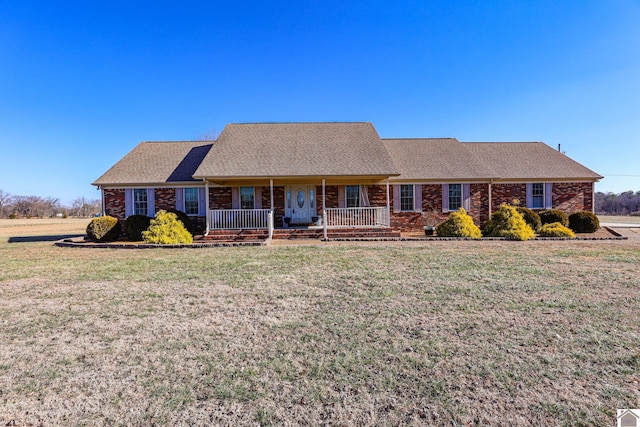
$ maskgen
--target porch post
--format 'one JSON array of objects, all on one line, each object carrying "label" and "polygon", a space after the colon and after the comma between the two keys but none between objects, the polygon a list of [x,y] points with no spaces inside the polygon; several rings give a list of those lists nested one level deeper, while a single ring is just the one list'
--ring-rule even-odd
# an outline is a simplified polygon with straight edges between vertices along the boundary
[{"label": "porch post", "polygon": [[387,177],[386,182],[386,203],[387,215],[387,219],[388,223],[387,226],[390,227],[390,203],[389,184],[389,180]]},{"label": "porch post", "polygon": [[[273,184],[273,179],[270,179],[270,206],[272,213],[275,213],[274,201]],[[273,218],[272,219],[273,221]]]},{"label": "porch post", "polygon": [[327,224],[326,209],[325,190],[325,186],[326,182],[324,178],[322,180],[322,203],[323,229],[323,233],[325,241],[327,240]]},{"label": "porch post", "polygon": [[205,200],[206,214],[205,219],[206,221],[205,236],[208,236],[210,228],[209,209],[209,184],[207,180],[203,179],[205,182]]}]

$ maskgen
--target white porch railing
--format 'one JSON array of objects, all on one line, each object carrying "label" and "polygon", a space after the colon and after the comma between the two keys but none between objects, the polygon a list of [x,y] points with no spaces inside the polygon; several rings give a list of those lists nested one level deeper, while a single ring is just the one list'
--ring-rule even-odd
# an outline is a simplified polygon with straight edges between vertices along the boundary
[{"label": "white porch railing", "polygon": [[360,207],[358,208],[329,208],[325,209],[325,221],[327,228],[352,227],[390,227],[389,210],[385,207]]},{"label": "white porch railing", "polygon": [[221,210],[209,210],[209,229],[213,230],[218,229],[269,229],[269,209],[223,209]]}]

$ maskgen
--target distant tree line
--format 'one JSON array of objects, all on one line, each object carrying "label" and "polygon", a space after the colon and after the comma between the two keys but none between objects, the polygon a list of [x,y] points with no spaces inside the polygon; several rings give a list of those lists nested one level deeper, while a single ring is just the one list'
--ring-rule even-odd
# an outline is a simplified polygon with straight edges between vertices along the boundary
[{"label": "distant tree line", "polygon": [[60,216],[89,217],[101,212],[101,201],[97,199],[91,200],[84,197],[80,197],[74,200],[70,206],[63,205],[58,198],[51,197],[29,196],[12,195],[0,189],[0,218],[43,218]]},{"label": "distant tree line", "polygon": [[600,192],[596,192],[595,199],[595,208],[596,214],[613,215],[629,215],[640,216],[640,192],[627,191],[622,193],[617,194],[610,192],[606,193]]}]

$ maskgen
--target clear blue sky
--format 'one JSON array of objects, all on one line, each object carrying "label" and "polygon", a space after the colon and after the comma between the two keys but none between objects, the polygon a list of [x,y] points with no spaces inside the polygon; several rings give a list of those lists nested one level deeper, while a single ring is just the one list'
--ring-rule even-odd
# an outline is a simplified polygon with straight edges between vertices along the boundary
[{"label": "clear blue sky", "polygon": [[371,121],[382,137],[455,137],[463,141],[546,141],[607,178],[597,184],[598,191],[640,191],[640,2],[636,0],[524,1],[401,1],[254,1],[232,2],[151,1],[147,2],[37,1],[0,1],[0,189],[15,195],[55,196],[67,203],[80,196],[99,198],[99,193],[90,184],[142,140],[197,139],[234,122],[291,121]]}]

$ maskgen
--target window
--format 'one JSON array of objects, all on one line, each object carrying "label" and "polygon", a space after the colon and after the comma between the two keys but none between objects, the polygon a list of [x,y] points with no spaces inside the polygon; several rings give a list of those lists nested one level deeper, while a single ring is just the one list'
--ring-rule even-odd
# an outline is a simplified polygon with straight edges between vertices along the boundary
[{"label": "window", "polygon": [[414,185],[400,185],[400,211],[414,211]]},{"label": "window", "polygon": [[133,192],[134,206],[133,215],[148,215],[148,196],[147,189],[134,189]]},{"label": "window", "polygon": [[360,207],[360,193],[358,185],[346,185],[346,208],[356,207]]},{"label": "window", "polygon": [[545,187],[543,183],[533,183],[531,187],[531,208],[540,209],[545,207],[545,202],[544,204],[545,199],[544,188]]},{"label": "window", "polygon": [[255,204],[254,191],[254,187],[240,187],[240,209],[254,209]]},{"label": "window", "polygon": [[462,184],[449,184],[448,189],[449,187],[448,202],[448,211],[456,211],[462,207]]},{"label": "window", "polygon": [[188,215],[198,215],[199,211],[199,192],[198,188],[184,188],[184,212]]}]

